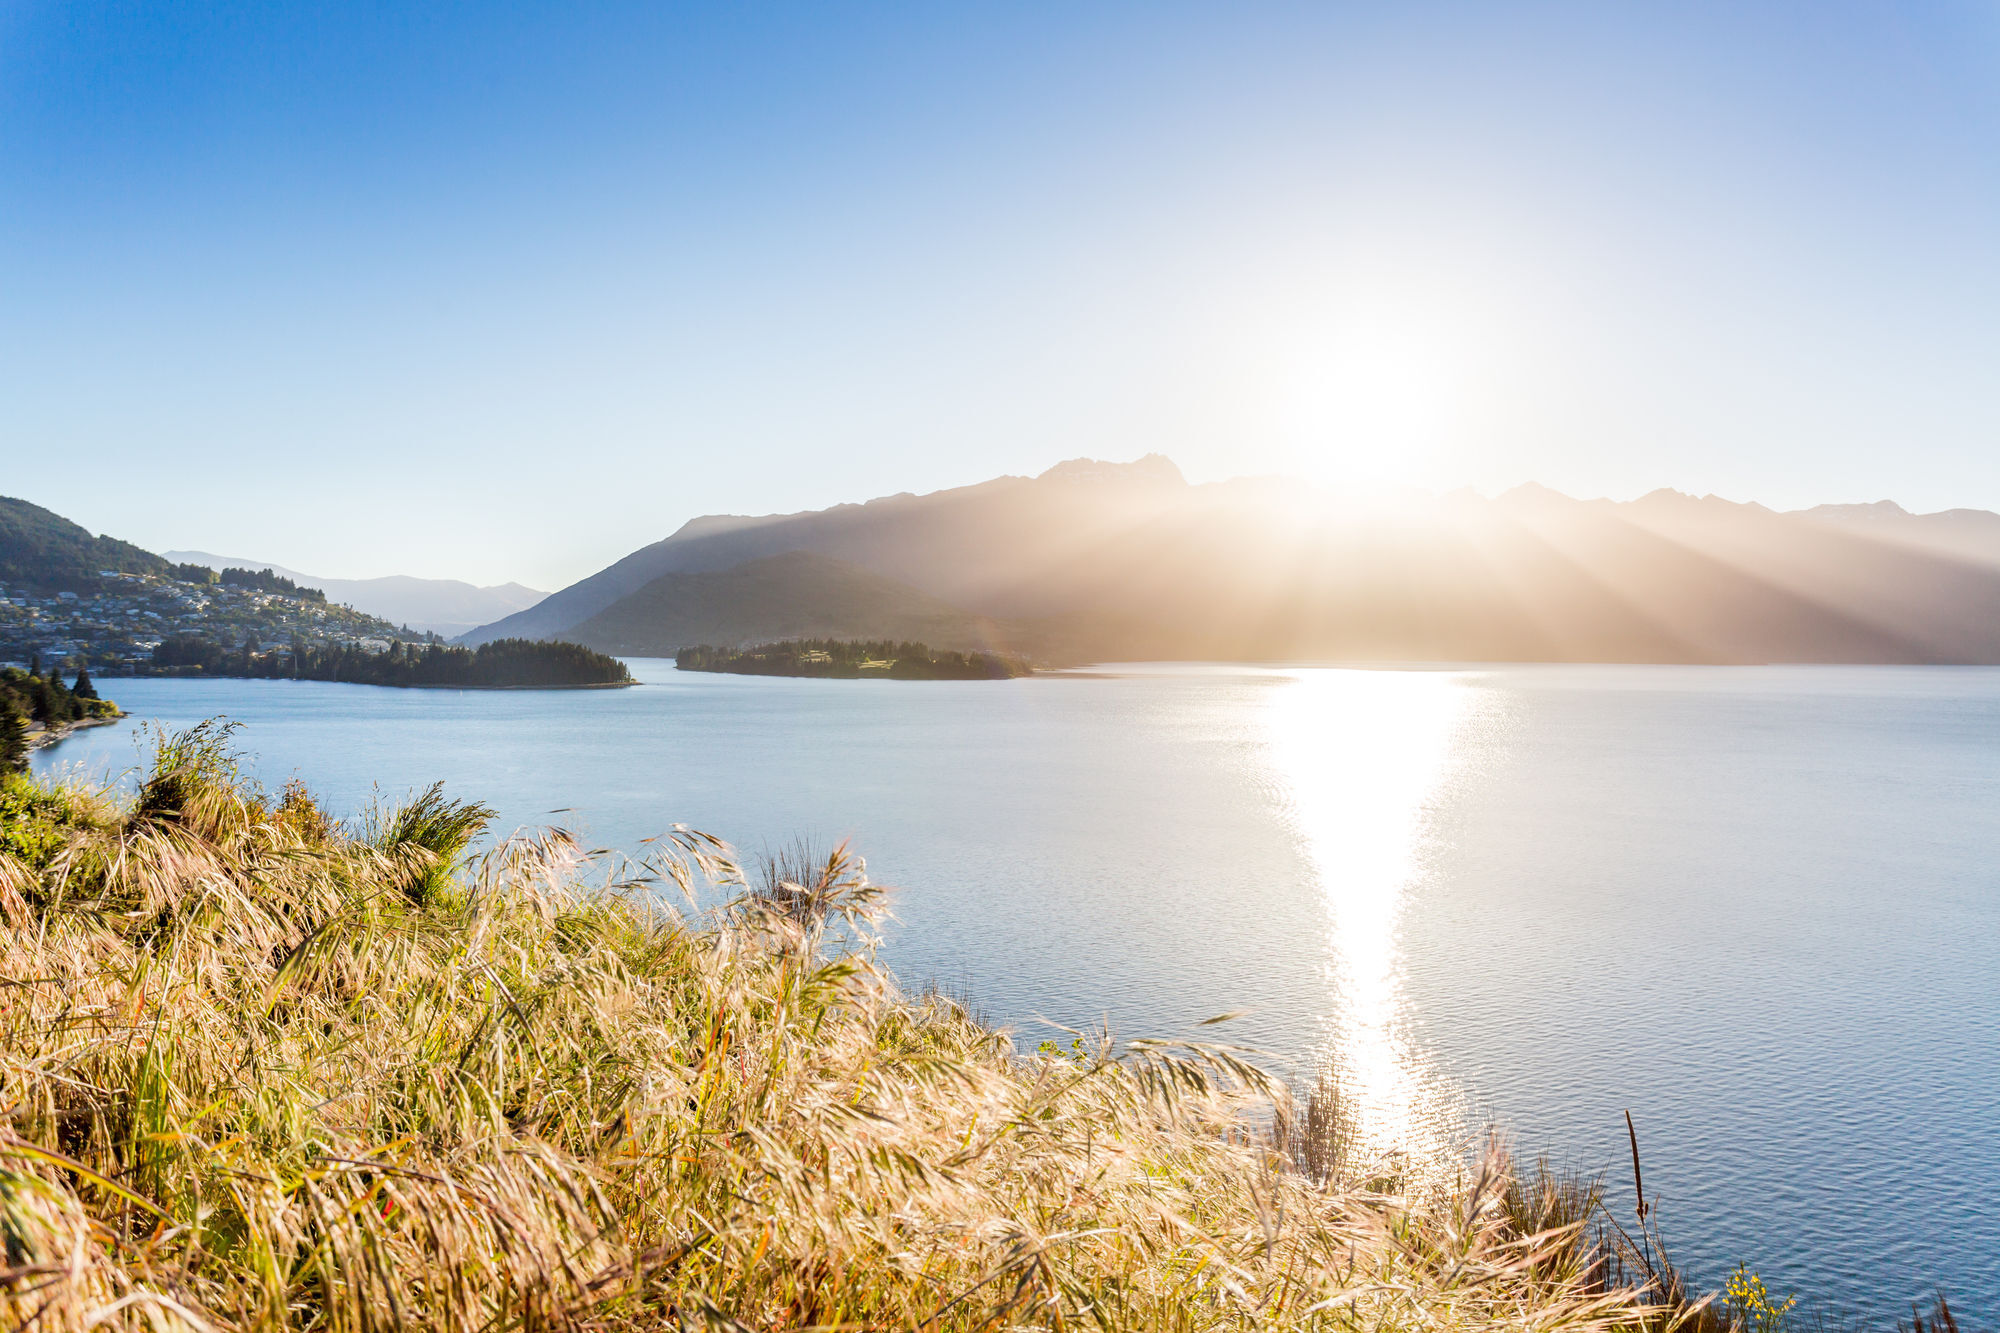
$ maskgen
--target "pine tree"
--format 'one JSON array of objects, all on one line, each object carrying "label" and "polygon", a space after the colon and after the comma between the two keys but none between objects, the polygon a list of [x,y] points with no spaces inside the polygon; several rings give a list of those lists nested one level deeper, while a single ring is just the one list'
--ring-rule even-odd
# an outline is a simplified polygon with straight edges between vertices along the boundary
[{"label": "pine tree", "polygon": [[11,698],[0,696],[0,773],[25,771],[28,749],[27,723]]},{"label": "pine tree", "polygon": [[34,677],[38,677],[41,675],[42,663],[39,652],[36,652],[31,655],[29,674]]},{"label": "pine tree", "polygon": [[80,664],[77,678],[71,688],[71,692],[79,699],[97,700],[98,696],[88,671],[87,660]]},{"label": "pine tree", "polygon": [[79,717],[82,710],[70,691],[64,686],[58,665],[51,665],[40,692],[43,702],[39,712],[44,724],[52,728],[60,726]]}]

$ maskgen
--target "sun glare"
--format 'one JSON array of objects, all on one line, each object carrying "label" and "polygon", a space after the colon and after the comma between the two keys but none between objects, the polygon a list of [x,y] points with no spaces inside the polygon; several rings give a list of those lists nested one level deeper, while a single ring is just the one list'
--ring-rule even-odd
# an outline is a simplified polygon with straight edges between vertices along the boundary
[{"label": "sun glare", "polygon": [[1514,413],[1523,344],[1537,336],[1506,284],[1493,275],[1461,275],[1450,283],[1436,275],[1400,269],[1351,274],[1319,282],[1290,309],[1265,315],[1267,338],[1258,377],[1268,398],[1269,424],[1288,456],[1288,470],[1322,483],[1442,484],[1463,472],[1468,452],[1484,449]]},{"label": "sun glare", "polygon": [[1324,1056],[1343,1081],[1364,1140],[1377,1149],[1417,1152],[1431,1150],[1440,1127],[1437,1090],[1404,1031],[1403,969],[1396,930],[1405,900],[1422,875],[1428,809],[1456,765],[1475,696],[1456,673],[1312,669],[1298,671],[1274,691],[1267,713],[1272,762],[1288,798],[1288,820],[1318,884],[1328,916],[1327,975],[1331,1012]]},{"label": "sun glare", "polygon": [[1401,480],[1414,473],[1446,440],[1456,415],[1457,373],[1439,342],[1416,328],[1406,327],[1328,341],[1303,351],[1289,387],[1287,431],[1301,451],[1302,469],[1319,479]]}]

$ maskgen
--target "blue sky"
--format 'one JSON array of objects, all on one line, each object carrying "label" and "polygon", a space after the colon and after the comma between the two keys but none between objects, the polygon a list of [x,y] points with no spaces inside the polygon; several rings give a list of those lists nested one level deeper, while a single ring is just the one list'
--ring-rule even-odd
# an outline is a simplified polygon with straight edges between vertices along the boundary
[{"label": "blue sky", "polygon": [[1786,506],[1891,497],[1915,508],[2000,507],[2000,10],[1990,5],[1089,5],[95,6],[14,2],[0,16],[0,488],[152,548],[203,547],[339,576],[409,573],[560,586],[701,513],[782,511],[1040,470],[1065,457],[1169,453],[1194,480],[1286,471],[1328,482],[1496,490],[1524,481],[1623,498],[1663,485]]}]

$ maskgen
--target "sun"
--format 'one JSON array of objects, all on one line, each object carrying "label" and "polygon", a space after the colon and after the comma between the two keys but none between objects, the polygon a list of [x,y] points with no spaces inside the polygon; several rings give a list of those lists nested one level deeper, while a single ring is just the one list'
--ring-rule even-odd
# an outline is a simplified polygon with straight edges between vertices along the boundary
[{"label": "sun", "polygon": [[1467,383],[1474,368],[1456,331],[1426,320],[1403,317],[1356,319],[1295,347],[1284,383],[1282,429],[1304,475],[1320,480],[1412,481],[1428,471],[1437,458],[1460,443]]},{"label": "sun", "polygon": [[1387,269],[1348,272],[1313,283],[1295,302],[1264,312],[1259,380],[1266,397],[1265,417],[1288,471],[1319,482],[1454,485],[1518,412],[1519,359],[1530,331],[1509,315],[1511,305],[1477,283],[1453,282],[1435,274]]}]

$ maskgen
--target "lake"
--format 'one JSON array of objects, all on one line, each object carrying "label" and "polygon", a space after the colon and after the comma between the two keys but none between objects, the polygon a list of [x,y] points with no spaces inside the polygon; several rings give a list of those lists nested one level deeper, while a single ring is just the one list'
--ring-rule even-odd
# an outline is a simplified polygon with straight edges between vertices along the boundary
[{"label": "lake", "polygon": [[[1627,1108],[1673,1255],[1714,1285],[1741,1259],[1770,1283],[1849,1310],[1894,1314],[1941,1283],[1968,1312],[2000,1312],[2000,669],[1526,667],[1389,671],[1170,665],[1000,682],[819,681],[676,673],[668,662],[634,661],[638,689],[582,692],[440,692],[294,682],[105,680],[103,689],[136,716],[176,727],[226,713],[267,785],[296,774],[343,813],[437,780],[496,807],[505,826],[568,822],[598,844],[628,848],[680,821],[755,850],[794,838],[852,838],[877,879],[897,887],[886,955],[907,984],[944,983],[1035,1044],[1063,1025],[1243,1042],[1298,1070],[1331,1056],[1350,1072],[1365,1130],[1383,1142],[1430,1132],[1444,1107],[1609,1178],[1620,1215],[1631,1217]],[[129,724],[83,734],[36,758],[36,767],[127,771],[141,759]]]}]

